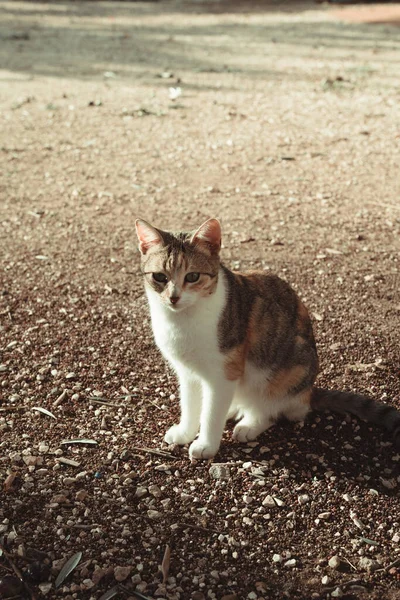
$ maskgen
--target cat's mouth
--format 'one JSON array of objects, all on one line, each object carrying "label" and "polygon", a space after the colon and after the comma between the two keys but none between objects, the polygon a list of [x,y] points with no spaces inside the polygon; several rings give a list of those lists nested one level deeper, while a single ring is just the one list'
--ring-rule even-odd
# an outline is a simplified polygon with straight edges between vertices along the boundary
[{"label": "cat's mouth", "polygon": [[172,312],[179,312],[185,309],[186,307],[187,306],[181,303],[176,303],[174,304],[168,303],[167,306]]}]

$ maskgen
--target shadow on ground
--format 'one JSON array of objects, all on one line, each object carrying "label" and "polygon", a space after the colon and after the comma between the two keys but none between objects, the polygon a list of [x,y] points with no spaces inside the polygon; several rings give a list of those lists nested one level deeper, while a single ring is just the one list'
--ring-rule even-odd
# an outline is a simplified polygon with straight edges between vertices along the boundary
[{"label": "shadow on ground", "polygon": [[[234,15],[244,9],[244,3],[215,3],[159,5],[155,3],[63,3],[54,4],[33,3],[19,6],[8,3],[0,4],[1,32],[0,61],[8,71],[27,74],[59,77],[92,78],[101,77],[108,71],[121,78],[140,77],[152,70],[161,71],[172,65],[174,69],[202,72],[246,72],[249,77],[290,77],[290,73],[271,68],[275,57],[280,58],[283,46],[287,55],[315,56],[316,51],[329,48],[341,60],[344,54],[359,49],[375,51],[382,45],[386,49],[398,49],[400,42],[400,32],[392,28],[389,40],[386,26],[377,27],[370,24],[346,23],[335,20],[318,21],[318,6],[311,3],[298,3],[258,2],[247,10],[242,21]],[[174,21],[174,14],[192,13],[187,24],[177,25]],[[244,64],[243,57],[250,46],[258,58],[250,65]],[[308,7],[311,18],[299,21],[296,16]],[[251,16],[256,10],[268,16],[252,21]],[[224,17],[215,20],[214,13],[224,13]],[[270,49],[265,56],[266,44]]]}]

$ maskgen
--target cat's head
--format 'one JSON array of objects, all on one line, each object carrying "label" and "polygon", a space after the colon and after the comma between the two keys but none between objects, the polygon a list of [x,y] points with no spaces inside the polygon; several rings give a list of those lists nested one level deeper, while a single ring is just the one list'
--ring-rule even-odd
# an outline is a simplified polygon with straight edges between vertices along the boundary
[{"label": "cat's head", "polygon": [[154,291],[162,304],[174,311],[183,310],[195,304],[202,298],[209,296],[214,292],[217,283],[220,260],[219,255],[221,244],[221,229],[219,221],[215,219],[209,219],[193,232],[188,233],[184,232],[178,233],[167,232],[154,227],[145,221],[138,219],[136,223],[136,231],[138,236],[141,255],[141,269],[144,275],[146,284],[150,290]]}]

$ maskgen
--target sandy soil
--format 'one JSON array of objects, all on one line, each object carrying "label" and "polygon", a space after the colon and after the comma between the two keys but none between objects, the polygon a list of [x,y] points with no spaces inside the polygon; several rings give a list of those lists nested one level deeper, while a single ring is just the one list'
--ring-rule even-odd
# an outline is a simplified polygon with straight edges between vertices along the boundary
[{"label": "sandy soil", "polygon": [[[249,446],[233,443],[229,426],[214,466],[188,463],[187,449],[167,448],[162,435],[178,416],[176,382],[153,345],[142,288],[133,222],[138,215],[164,228],[193,228],[212,215],[221,218],[224,230],[223,258],[230,268],[272,270],[292,283],[313,313],[321,360],[320,383],[330,387],[357,390],[400,407],[399,253],[400,211],[399,5],[334,7],[308,2],[150,2],[0,2],[0,227],[1,274],[0,279],[0,480],[4,485],[0,505],[0,576],[14,577],[11,564],[22,570],[27,589],[5,581],[15,597],[96,598],[123,581],[113,597],[182,598],[314,599],[331,597],[400,599],[399,455],[384,432],[351,419],[334,416],[312,416],[302,428],[280,423]],[[82,551],[80,565],[56,590],[54,583],[64,561]],[[74,438],[95,440],[97,445],[60,443]],[[167,545],[171,551],[170,565],[159,570]],[[181,96],[171,100],[169,88],[181,88]],[[55,419],[31,408],[51,410]],[[328,561],[339,556],[336,569]]]}]

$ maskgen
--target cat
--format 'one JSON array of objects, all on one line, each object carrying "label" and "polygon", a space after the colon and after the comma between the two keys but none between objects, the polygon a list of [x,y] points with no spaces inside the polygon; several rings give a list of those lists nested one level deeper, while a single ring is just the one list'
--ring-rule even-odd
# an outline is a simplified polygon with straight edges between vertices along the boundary
[{"label": "cat", "polygon": [[217,219],[211,218],[193,232],[171,233],[154,227],[143,220],[137,219],[136,225],[141,261],[155,341],[179,379],[181,419],[169,429],[164,438],[168,444],[190,444],[189,453],[190,459],[209,459],[215,456],[219,448],[226,421],[232,418],[237,420],[232,437],[241,442],[251,441],[268,428],[280,415],[295,421],[302,421],[310,410],[331,410],[351,413],[362,419],[384,426],[393,434],[395,443],[400,446],[400,412],[393,407],[356,394],[326,390],[314,386],[318,370],[318,358],[311,321],[306,308],[290,285],[277,276],[261,272],[233,273],[220,262],[221,226]]}]

